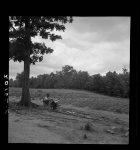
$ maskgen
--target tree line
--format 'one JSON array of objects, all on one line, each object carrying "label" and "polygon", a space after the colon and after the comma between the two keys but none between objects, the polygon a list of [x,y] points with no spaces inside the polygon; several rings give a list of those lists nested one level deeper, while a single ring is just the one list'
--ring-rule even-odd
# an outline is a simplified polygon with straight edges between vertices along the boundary
[{"label": "tree line", "polygon": [[[71,66],[67,65],[61,68],[63,69],[60,71],[56,71],[56,73],[54,73],[39,75],[36,77],[31,77],[29,81],[30,85],[30,88],[42,88],[46,89],[51,88],[51,89],[55,88],[60,89],[60,88],[71,89],[75,89],[91,91],[102,94],[111,96],[127,98],[129,97],[129,79],[130,73],[126,68],[122,68],[122,70],[123,72],[118,74],[116,71],[112,72],[110,71],[106,73],[107,74],[103,76],[99,74],[91,75],[89,75],[87,71],[77,71]],[[18,73],[15,80],[11,79],[9,81],[9,86],[12,87],[22,87],[24,79],[23,81],[24,72],[20,73]]]}]

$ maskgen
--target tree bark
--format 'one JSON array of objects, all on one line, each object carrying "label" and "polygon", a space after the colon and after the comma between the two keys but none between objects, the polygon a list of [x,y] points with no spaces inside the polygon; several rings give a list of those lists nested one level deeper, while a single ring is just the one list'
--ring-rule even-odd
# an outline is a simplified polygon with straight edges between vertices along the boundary
[{"label": "tree bark", "polygon": [[20,103],[21,105],[29,107],[31,103],[31,101],[29,89],[29,83],[30,67],[30,42],[31,38],[29,34],[30,25],[29,24],[29,20],[27,16],[25,23],[25,27],[26,33],[25,43],[26,47],[25,46],[26,50],[25,48],[24,64],[24,73],[23,84],[22,91],[22,95]]},{"label": "tree bark", "polygon": [[30,106],[31,99],[30,98],[29,85],[29,81],[30,67],[30,59],[26,59],[24,62],[24,77],[22,91],[21,105],[28,106],[26,107]]}]

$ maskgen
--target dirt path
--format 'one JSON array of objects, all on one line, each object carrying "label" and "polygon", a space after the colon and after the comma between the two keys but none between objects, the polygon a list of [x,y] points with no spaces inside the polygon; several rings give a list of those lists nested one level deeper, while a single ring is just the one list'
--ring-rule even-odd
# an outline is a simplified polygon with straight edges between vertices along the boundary
[{"label": "dirt path", "polygon": [[67,141],[61,136],[52,132],[48,129],[47,128],[47,124],[45,128],[45,125],[44,128],[39,127],[39,125],[43,123],[43,121],[38,119],[32,118],[27,118],[24,116],[20,117],[20,116],[12,112],[9,116],[9,143],[53,143],[60,143],[65,142],[65,143],[69,142]]},{"label": "dirt path", "polygon": [[[112,144],[128,144],[128,138],[129,137],[125,136],[128,125],[128,116],[126,115],[111,114],[107,112],[102,111],[90,110],[86,108],[80,109],[82,108],[73,107],[70,105],[65,105],[57,112],[53,112],[45,110],[41,107],[37,109],[27,110],[23,109],[15,111],[11,106],[9,112],[9,140],[8,138],[9,143],[65,143],[69,143],[76,144],[80,143],[87,144],[105,144],[103,143]],[[90,122],[90,130],[86,130],[85,125]]]}]

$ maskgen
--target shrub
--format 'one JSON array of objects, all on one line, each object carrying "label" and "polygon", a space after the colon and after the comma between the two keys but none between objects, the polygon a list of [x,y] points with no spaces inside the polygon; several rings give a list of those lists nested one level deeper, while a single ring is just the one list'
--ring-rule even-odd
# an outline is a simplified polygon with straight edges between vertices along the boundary
[{"label": "shrub", "polygon": [[92,131],[93,130],[92,125],[90,122],[87,122],[84,127],[84,130],[88,131]]}]

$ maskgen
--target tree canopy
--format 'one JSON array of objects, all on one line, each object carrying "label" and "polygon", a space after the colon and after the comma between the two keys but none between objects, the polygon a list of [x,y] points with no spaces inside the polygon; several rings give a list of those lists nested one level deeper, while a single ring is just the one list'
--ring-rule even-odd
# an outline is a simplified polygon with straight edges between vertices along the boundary
[{"label": "tree canopy", "polygon": [[64,24],[68,22],[68,23],[72,23],[73,20],[72,17],[68,17],[56,16],[58,17],[53,16],[47,17],[49,16],[10,16],[9,19],[9,60],[13,59],[15,61],[20,61],[18,62],[24,61],[24,60],[27,56],[27,50],[30,49],[30,63],[34,64],[39,61],[42,61],[43,59],[43,55],[45,54],[52,53],[53,51],[53,49],[49,47],[48,47],[43,43],[35,42],[34,44],[31,40],[31,37],[34,37],[38,35],[42,37],[44,39],[49,39],[52,41],[54,41],[58,39],[62,39],[63,38],[59,35],[54,35],[56,34],[52,33],[53,30],[60,31],[65,31],[65,27]]}]

